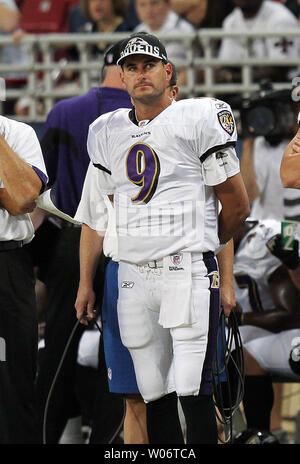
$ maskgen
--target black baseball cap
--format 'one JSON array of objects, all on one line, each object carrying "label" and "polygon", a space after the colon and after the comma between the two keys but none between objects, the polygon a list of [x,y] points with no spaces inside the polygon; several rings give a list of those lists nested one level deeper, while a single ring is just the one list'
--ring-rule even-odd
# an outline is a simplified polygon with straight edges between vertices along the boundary
[{"label": "black baseball cap", "polygon": [[120,52],[119,49],[120,45],[120,41],[116,43],[107,47],[107,48],[105,51],[103,63],[104,66],[117,65],[117,61],[119,57]]},{"label": "black baseball cap", "polygon": [[124,39],[119,46],[119,57],[117,61],[117,64],[122,66],[126,58],[133,55],[142,54],[152,56],[161,60],[166,64],[168,61],[166,50],[164,46],[159,39],[155,36],[145,32],[142,32],[133,34],[128,38]]}]

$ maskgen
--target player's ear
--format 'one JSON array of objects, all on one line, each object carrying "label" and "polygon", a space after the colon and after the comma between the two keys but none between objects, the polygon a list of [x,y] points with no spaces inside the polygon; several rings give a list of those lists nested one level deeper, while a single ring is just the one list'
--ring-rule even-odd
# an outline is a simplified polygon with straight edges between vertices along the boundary
[{"label": "player's ear", "polygon": [[126,91],[126,87],[125,83],[124,78],[123,68],[120,68],[120,77],[122,84],[123,87]]},{"label": "player's ear", "polygon": [[177,100],[179,91],[179,87],[176,85],[175,84],[172,88],[172,96],[174,100]]},{"label": "player's ear", "polygon": [[170,83],[172,76],[173,72],[173,68],[171,63],[167,63],[164,65],[166,73],[167,86],[171,85],[170,84]]}]

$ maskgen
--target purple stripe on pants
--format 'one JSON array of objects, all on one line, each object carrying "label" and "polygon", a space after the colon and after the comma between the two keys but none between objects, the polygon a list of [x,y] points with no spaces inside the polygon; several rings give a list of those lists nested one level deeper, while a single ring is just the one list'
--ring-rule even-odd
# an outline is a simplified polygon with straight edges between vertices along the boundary
[{"label": "purple stripe on pants", "polygon": [[[220,301],[219,288],[212,288],[212,276],[209,276],[211,281],[210,286],[210,308],[208,336],[206,353],[203,368],[199,394],[212,395],[213,391],[212,382],[212,369],[217,347],[218,325],[219,317]],[[204,263],[207,268],[207,275],[214,271],[218,271],[217,260],[212,252],[206,252],[208,253],[203,253]]]}]

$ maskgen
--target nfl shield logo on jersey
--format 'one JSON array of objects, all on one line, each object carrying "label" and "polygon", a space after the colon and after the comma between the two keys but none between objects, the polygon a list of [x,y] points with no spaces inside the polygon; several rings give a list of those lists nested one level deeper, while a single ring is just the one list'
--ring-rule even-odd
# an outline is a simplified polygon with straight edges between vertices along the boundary
[{"label": "nfl shield logo on jersey", "polygon": [[218,113],[218,119],[221,126],[229,135],[232,135],[234,131],[234,121],[233,116],[230,111],[226,110],[224,110]]},{"label": "nfl shield logo on jersey", "polygon": [[179,265],[181,263],[182,259],[182,253],[177,253],[179,254],[175,254],[170,256],[171,262],[175,265]]}]

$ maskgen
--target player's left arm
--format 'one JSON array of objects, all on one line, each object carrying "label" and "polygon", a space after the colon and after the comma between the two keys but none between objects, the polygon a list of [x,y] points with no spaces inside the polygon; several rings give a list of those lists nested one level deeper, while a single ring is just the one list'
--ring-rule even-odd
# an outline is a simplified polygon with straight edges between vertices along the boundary
[{"label": "player's left arm", "polygon": [[233,176],[228,178],[226,181],[214,186],[214,191],[222,206],[222,209],[219,215],[219,239],[222,244],[227,243],[232,238],[235,231],[238,227],[250,214],[250,208],[248,196],[246,190],[241,174],[238,173]]},{"label": "player's left arm", "polygon": [[205,123],[197,148],[201,154],[199,158],[202,166],[202,172],[204,183],[213,188],[216,195],[222,206],[221,212],[219,215],[219,224],[218,233],[221,244],[227,243],[232,237],[236,229],[250,214],[250,208],[248,196],[242,176],[240,172],[240,164],[235,149],[237,134],[236,126],[233,114],[229,105],[219,100],[212,99],[204,100],[204,109],[206,112]]},{"label": "player's left arm", "polygon": [[220,278],[220,289],[221,305],[223,308],[225,316],[229,317],[231,311],[236,305],[234,285],[233,265],[234,261],[234,255],[233,240],[230,240],[226,246],[218,253],[217,257],[219,266]]}]

